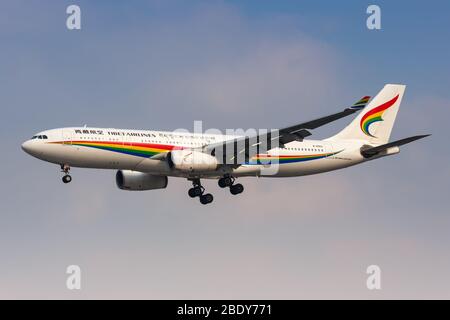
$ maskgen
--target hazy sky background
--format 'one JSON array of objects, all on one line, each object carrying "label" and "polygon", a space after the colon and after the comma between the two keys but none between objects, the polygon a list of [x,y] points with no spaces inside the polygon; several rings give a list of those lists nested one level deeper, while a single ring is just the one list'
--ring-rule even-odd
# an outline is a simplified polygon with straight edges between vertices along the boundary
[{"label": "hazy sky background", "polygon": [[[248,298],[450,298],[450,213],[448,208],[450,180],[448,134],[450,71],[449,1],[123,1],[11,1],[0,2],[0,83],[2,154],[2,181],[0,188],[0,298]],[[168,189],[145,192],[125,192],[115,188],[114,171],[72,169],[73,183],[63,186],[58,167],[30,157],[19,148],[22,142],[43,129],[77,125],[165,130],[192,128],[194,120],[203,120],[205,128],[240,128],[281,127],[340,110],[365,94],[375,95],[385,83],[404,83],[408,86],[392,135],[397,139],[417,134],[432,133],[431,137],[404,147],[399,155],[340,171],[315,176],[285,179],[242,179],[246,192],[234,197],[211,181],[204,184],[216,199],[207,207],[187,197],[188,181],[170,178]],[[382,31],[369,31],[366,27],[366,7],[374,2],[382,7]],[[67,31],[65,9],[70,4],[78,4],[82,11],[82,31]],[[82,268],[82,291],[67,291],[65,268],[72,263]],[[373,263],[382,268],[382,291],[367,291],[365,269]],[[316,139],[333,134],[350,121],[346,119],[313,132]]]}]

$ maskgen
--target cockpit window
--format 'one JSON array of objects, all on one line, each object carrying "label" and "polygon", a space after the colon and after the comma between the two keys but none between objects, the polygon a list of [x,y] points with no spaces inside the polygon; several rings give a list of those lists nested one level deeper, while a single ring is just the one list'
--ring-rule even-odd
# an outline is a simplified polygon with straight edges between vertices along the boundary
[{"label": "cockpit window", "polygon": [[37,136],[33,136],[31,139],[31,140],[36,139],[48,139],[48,136],[46,135],[35,135]]}]

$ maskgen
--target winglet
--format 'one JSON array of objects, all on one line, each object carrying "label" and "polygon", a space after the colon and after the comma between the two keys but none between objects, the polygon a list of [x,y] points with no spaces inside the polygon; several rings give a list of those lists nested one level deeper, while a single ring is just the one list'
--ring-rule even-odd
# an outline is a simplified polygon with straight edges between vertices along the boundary
[{"label": "winglet", "polygon": [[370,96],[365,96],[351,106],[350,105],[349,109],[358,110],[363,109],[367,104],[370,99]]}]

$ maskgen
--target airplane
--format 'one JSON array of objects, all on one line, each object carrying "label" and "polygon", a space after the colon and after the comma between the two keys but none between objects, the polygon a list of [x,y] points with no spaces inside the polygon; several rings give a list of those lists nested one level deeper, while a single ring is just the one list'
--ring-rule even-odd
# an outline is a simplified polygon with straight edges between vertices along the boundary
[{"label": "airplane", "polygon": [[[220,188],[229,188],[230,193],[234,195],[242,193],[244,189],[243,185],[235,182],[239,177],[289,177],[316,174],[344,168],[399,153],[401,146],[430,135],[418,135],[390,142],[389,141],[394,122],[405,91],[406,86],[399,84],[387,84],[371,101],[369,96],[364,97],[342,111],[310,121],[279,129],[251,135],[232,135],[104,128],[80,127],[71,127],[42,131],[23,143],[22,148],[25,152],[39,159],[59,165],[63,173],[62,181],[67,184],[73,180],[69,173],[71,167],[106,169],[116,169],[116,183],[119,189],[135,191],[162,189],[167,187],[169,177],[182,177],[192,182],[192,186],[188,191],[188,195],[193,198],[199,197],[201,205],[213,202],[213,195],[206,192],[201,183],[201,179],[217,179]],[[323,140],[306,140],[312,130],[352,114],[360,111],[350,124],[335,135]]]}]

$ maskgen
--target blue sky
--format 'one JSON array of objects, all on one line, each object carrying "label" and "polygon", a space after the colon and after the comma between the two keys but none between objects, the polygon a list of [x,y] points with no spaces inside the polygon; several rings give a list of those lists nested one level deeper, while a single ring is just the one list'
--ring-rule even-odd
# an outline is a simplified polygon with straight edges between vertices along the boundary
[{"label": "blue sky", "polygon": [[[449,72],[449,1],[378,1],[382,12],[382,31],[369,31],[365,26],[367,1],[162,1],[3,1],[0,5],[0,73],[2,110],[1,129],[4,144],[0,212],[0,298],[437,298],[450,298],[450,278],[448,194],[450,175],[447,135]],[[361,166],[322,175],[289,179],[243,179],[245,194],[232,198],[212,182],[206,182],[216,201],[206,208],[186,197],[188,182],[170,178],[168,190],[131,193],[116,189],[113,171],[73,169],[74,182],[67,186],[62,185],[58,167],[32,159],[20,150],[20,144],[40,129],[87,124],[93,126],[168,130],[193,127],[193,120],[204,120],[204,127],[225,128],[280,127],[333,112],[367,94],[374,95],[386,83],[403,83],[408,85],[392,138],[432,132],[432,137],[405,147],[398,156],[378,160]],[[83,290],[74,293],[65,289],[65,268],[70,264],[79,264],[83,273]],[[365,289],[366,266],[377,263],[382,269],[382,290],[375,292]],[[82,9],[82,31],[69,31],[65,28],[66,6],[75,3]],[[314,132],[315,139],[330,136],[348,123],[348,118]]]}]

